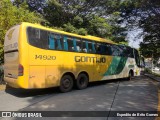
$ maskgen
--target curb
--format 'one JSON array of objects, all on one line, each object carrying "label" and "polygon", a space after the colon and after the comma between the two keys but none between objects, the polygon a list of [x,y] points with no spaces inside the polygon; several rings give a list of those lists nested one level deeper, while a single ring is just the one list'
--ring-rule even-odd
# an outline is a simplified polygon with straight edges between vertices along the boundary
[{"label": "curb", "polygon": [[156,82],[160,82],[160,80],[158,80],[153,76],[148,75],[144,74],[146,76],[152,79],[153,80],[158,81]]}]

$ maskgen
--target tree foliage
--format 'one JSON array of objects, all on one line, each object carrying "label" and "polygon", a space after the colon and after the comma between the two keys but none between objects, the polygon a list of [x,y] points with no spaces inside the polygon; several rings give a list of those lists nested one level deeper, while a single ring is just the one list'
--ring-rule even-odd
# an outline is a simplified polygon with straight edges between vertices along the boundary
[{"label": "tree foliage", "polygon": [[[103,0],[99,1],[91,0],[63,0],[46,0],[48,1],[40,0],[37,4],[37,0],[28,0],[28,4],[29,4],[31,10],[34,11],[38,12],[44,16],[44,18],[49,22],[44,24],[51,27],[59,27],[63,28],[63,30],[70,32],[71,32],[84,35],[88,34],[111,39],[115,41],[116,42],[128,42],[125,39],[124,34],[122,35],[120,34],[125,32],[125,28],[121,28],[120,23],[117,23],[118,19],[121,17],[118,11],[118,7],[120,3],[116,0]],[[40,1],[41,5],[38,5]]]},{"label": "tree foliage", "polygon": [[140,50],[143,56],[148,57],[152,57],[152,56],[156,59],[158,59],[160,56],[160,4],[159,0],[126,0],[120,5],[122,5],[120,11],[121,11],[121,15],[126,22],[128,26],[129,29],[133,29],[138,27],[142,29],[144,31],[138,35],[143,37],[143,42],[140,43]]},{"label": "tree foliage", "polygon": [[159,58],[160,56],[160,7],[159,5],[159,10],[155,13],[149,14],[149,15],[145,20],[141,20],[141,23],[140,24],[144,31],[143,33],[144,37],[142,38],[144,38],[142,43],[140,45],[141,49],[140,49],[145,56],[147,57],[151,57],[151,55],[152,53],[154,58]]},{"label": "tree foliage", "polygon": [[143,32],[138,36],[143,36],[143,41],[140,45],[140,50],[144,56],[151,56],[151,50],[155,57],[159,57],[160,50],[157,48],[160,48],[159,44],[160,30],[160,22],[159,18],[160,14],[160,2],[157,0],[103,0],[99,1],[93,0],[0,0],[0,19],[1,23],[0,28],[0,52],[2,57],[4,36],[7,30],[12,26],[20,22],[25,21],[33,23],[40,23],[45,26],[63,30],[66,31],[83,35],[87,35],[87,34],[110,39],[118,43],[128,44],[128,42],[126,39],[127,31],[137,28],[142,28]]},{"label": "tree foliage", "polygon": [[41,18],[41,17],[33,12],[30,12],[28,9],[28,5],[24,2],[17,7],[13,5],[13,3],[9,0],[1,0],[0,3],[0,64],[3,63],[3,51],[4,37],[7,30],[12,26],[17,24],[21,22],[25,22],[38,23],[43,20]]}]

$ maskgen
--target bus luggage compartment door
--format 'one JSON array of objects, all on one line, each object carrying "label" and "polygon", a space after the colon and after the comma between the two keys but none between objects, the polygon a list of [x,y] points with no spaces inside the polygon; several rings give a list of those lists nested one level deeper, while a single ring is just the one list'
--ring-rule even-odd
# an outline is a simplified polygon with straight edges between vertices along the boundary
[{"label": "bus luggage compartment door", "polygon": [[30,71],[29,80],[29,87],[32,88],[45,88],[45,66],[30,66],[30,70],[28,71]]}]

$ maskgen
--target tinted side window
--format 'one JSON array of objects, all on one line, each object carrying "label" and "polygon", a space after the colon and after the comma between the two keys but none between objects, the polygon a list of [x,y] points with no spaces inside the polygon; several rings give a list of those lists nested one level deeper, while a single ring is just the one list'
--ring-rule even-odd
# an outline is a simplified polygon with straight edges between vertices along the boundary
[{"label": "tinted side window", "polygon": [[106,55],[107,53],[107,46],[105,44],[101,44],[100,48],[101,46],[101,54],[102,54]]},{"label": "tinted side window", "polygon": [[48,49],[48,31],[40,30],[40,39],[42,46],[42,48],[47,49]]},{"label": "tinted side window", "polygon": [[28,27],[27,30],[29,44],[36,47],[46,49],[48,48],[48,32],[43,30],[37,29],[30,27]]},{"label": "tinted side window", "polygon": [[48,39],[49,41],[49,49],[55,49],[55,45],[54,34],[50,34]]},{"label": "tinted side window", "polygon": [[96,43],[92,42],[92,45],[93,53],[96,53]]},{"label": "tinted side window", "polygon": [[112,51],[112,55],[116,56],[120,56],[121,51],[120,50],[118,46],[116,45],[112,45],[111,47]]},{"label": "tinted side window", "polygon": [[134,58],[133,50],[135,49],[129,47],[128,49],[129,53],[128,57]]},{"label": "tinted side window", "polygon": [[76,51],[78,52],[82,52],[82,44],[81,40],[77,39],[76,40]]},{"label": "tinted side window", "polygon": [[101,54],[101,43],[97,43],[96,46],[96,53]]},{"label": "tinted side window", "polygon": [[121,46],[120,46],[122,50],[123,48],[123,53],[122,51],[121,56],[126,57],[128,57],[130,55],[128,54],[129,52],[126,46]]},{"label": "tinted side window", "polygon": [[88,53],[87,52],[87,43],[84,39],[82,42],[82,52]]},{"label": "tinted side window", "polygon": [[56,45],[56,49],[59,50],[63,50],[63,39],[61,35],[55,34],[55,40],[57,44]]},{"label": "tinted side window", "polygon": [[119,56],[125,57],[124,56],[124,51],[123,47],[122,47],[118,45],[117,46],[119,52]]},{"label": "tinted side window", "polygon": [[125,57],[129,57],[134,58],[133,51],[133,49],[131,47],[119,45],[120,51],[120,56]]},{"label": "tinted side window", "polygon": [[68,51],[72,51],[70,52],[75,51],[76,51],[74,46],[74,42],[72,38],[71,37],[67,37],[68,49]]},{"label": "tinted side window", "polygon": [[[65,36],[63,37],[63,41],[64,42],[62,47],[64,47],[64,49],[65,51],[71,51],[71,52],[80,52],[81,51],[81,43],[80,43],[80,40],[76,39],[76,38],[72,38],[73,37]],[[77,42],[77,41],[79,41]]]},{"label": "tinted side window", "polygon": [[112,55],[112,51],[111,47],[112,45],[104,43],[98,43],[95,45],[95,49],[97,54],[108,55]]},{"label": "tinted side window", "polygon": [[113,45],[107,44],[106,43],[106,47],[107,51],[106,49],[106,55],[112,55],[112,47],[111,46]]},{"label": "tinted side window", "polygon": [[50,33],[48,36],[49,38],[48,39],[49,43],[48,41],[49,45],[48,44],[50,50],[51,49],[63,50],[63,40],[61,36],[57,34]]},{"label": "tinted side window", "polygon": [[134,54],[136,63],[139,68],[140,66],[140,58],[137,50],[135,48],[134,50]]},{"label": "tinted side window", "polygon": [[88,42],[88,51],[89,53],[93,53],[92,44],[91,42]]},{"label": "tinted side window", "polygon": [[64,46],[63,46],[65,51],[68,51],[68,47],[67,38],[65,35],[63,38]]},{"label": "tinted side window", "polygon": [[95,43],[89,41],[88,44],[88,52],[91,53],[96,53],[95,44]]},{"label": "tinted side window", "polygon": [[96,53],[106,55],[107,53],[107,45],[106,47],[105,43],[97,43],[96,46]]}]

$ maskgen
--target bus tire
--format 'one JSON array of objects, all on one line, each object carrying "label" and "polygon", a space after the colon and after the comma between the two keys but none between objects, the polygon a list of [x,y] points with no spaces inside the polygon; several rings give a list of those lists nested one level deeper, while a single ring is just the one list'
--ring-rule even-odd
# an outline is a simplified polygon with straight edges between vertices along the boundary
[{"label": "bus tire", "polygon": [[73,78],[69,75],[65,75],[61,78],[60,83],[60,87],[59,87],[61,92],[68,92],[72,90],[73,86]]},{"label": "bus tire", "polygon": [[76,82],[76,87],[79,89],[83,89],[87,88],[89,80],[87,75],[83,73],[82,73],[80,74],[79,74],[77,79]]}]

